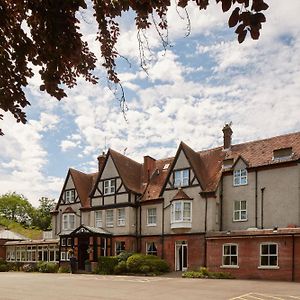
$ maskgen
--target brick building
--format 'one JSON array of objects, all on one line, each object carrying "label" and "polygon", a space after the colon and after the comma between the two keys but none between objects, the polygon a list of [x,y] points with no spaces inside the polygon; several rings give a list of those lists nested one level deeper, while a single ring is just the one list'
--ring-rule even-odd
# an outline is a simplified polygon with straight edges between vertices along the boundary
[{"label": "brick building", "polygon": [[59,250],[61,263],[69,260],[69,249],[73,250],[78,260],[78,268],[83,268],[86,261],[95,263],[99,256],[117,254],[125,250],[157,255],[167,260],[172,270],[185,270],[206,266],[210,269],[227,271],[239,278],[256,278],[300,281],[300,171],[300,132],[236,145],[232,144],[232,130],[228,124],[223,127],[224,146],[197,152],[182,142],[179,146],[175,156],[159,160],[145,155],[143,163],[139,163],[111,149],[98,157],[99,169],[97,173],[87,174],[72,169],[68,171],[64,185],[53,215],[53,237],[60,237]]}]

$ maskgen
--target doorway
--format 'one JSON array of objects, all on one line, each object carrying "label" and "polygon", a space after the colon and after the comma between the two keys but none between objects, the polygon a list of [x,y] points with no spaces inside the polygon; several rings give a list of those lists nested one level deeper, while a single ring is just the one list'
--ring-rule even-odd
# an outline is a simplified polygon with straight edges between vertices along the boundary
[{"label": "doorway", "polygon": [[175,244],[175,270],[178,271],[186,271],[188,267],[188,246],[186,241],[176,241]]},{"label": "doorway", "polygon": [[89,247],[89,238],[87,237],[80,237],[78,240],[78,269],[83,270],[85,269],[85,261],[89,259],[89,255],[88,251]]}]

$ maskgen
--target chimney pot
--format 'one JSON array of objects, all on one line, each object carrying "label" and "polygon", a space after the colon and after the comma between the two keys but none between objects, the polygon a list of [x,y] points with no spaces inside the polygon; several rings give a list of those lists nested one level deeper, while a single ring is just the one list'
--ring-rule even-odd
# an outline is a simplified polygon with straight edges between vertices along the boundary
[{"label": "chimney pot", "polygon": [[99,155],[97,159],[98,159],[98,169],[99,173],[104,164],[105,158],[106,160],[106,156],[104,152],[104,150],[101,155]]},{"label": "chimney pot", "polygon": [[230,126],[232,124],[225,124],[225,125],[222,130],[223,132],[223,143],[224,141],[223,147],[225,151],[225,149],[229,149],[231,148],[232,138],[232,134],[233,132]]}]

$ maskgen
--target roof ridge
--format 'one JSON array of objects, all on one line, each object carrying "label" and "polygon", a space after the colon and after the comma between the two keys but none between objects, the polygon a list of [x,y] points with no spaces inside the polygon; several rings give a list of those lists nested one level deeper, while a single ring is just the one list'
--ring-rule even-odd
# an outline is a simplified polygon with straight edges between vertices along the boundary
[{"label": "roof ridge", "polygon": [[266,138],[255,140],[244,142],[243,143],[233,144],[232,147],[234,146],[238,146],[252,143],[256,143],[272,140],[277,138],[281,138],[294,135],[300,134],[300,131],[296,131],[298,132],[284,134],[280,135],[267,138]]}]

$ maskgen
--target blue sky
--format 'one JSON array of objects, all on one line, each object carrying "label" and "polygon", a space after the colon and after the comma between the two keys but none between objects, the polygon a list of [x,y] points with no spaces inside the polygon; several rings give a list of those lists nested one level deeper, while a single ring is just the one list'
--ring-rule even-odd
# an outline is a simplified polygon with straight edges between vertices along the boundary
[{"label": "blue sky", "polygon": [[85,172],[94,172],[97,168],[97,156],[108,147],[125,154],[140,162],[145,154],[158,159],[174,155],[181,140],[197,150],[205,149],[222,144],[222,127],[227,122],[233,121],[233,142],[238,143],[293,132],[300,131],[300,19],[298,15],[300,8],[300,0],[289,0],[287,6],[285,1],[272,1],[266,14],[268,22],[264,23],[260,39],[256,42],[248,38],[243,44],[239,45],[233,30],[227,28],[228,14],[223,14],[220,7],[212,3],[207,11],[200,11],[191,5],[188,9],[192,27],[190,36],[186,38],[186,21],[179,18],[175,9],[171,9],[169,16],[169,38],[172,45],[165,52],[155,31],[150,29],[147,34],[151,49],[148,66],[149,77],[139,66],[138,43],[131,13],[121,20],[121,36],[117,47],[119,52],[131,62],[131,69],[123,59],[119,61],[117,68],[125,90],[128,109],[126,123],[120,110],[118,102],[108,87],[95,38],[96,29],[91,11],[84,11],[80,17],[84,19],[81,29],[91,48],[99,58],[96,74],[101,78],[98,85],[92,85],[80,79],[76,88],[66,91],[69,97],[59,102],[39,90],[40,77],[34,76],[25,92],[32,105],[26,110],[29,122],[25,125],[17,124],[8,113],[1,124],[5,136],[0,138],[0,194],[15,191],[25,195],[35,206],[42,195],[58,199],[68,168],[72,167]]}]

